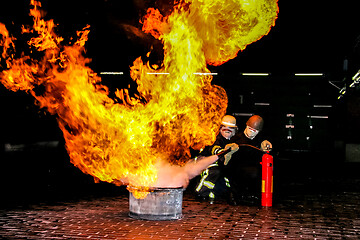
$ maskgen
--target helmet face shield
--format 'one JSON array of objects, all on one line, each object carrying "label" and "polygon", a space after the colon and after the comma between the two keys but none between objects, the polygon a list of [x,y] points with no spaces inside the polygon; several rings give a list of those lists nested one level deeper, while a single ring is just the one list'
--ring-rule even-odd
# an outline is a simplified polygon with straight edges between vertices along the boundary
[{"label": "helmet face shield", "polygon": [[259,130],[257,130],[247,125],[244,131],[244,134],[250,139],[254,139],[259,132]]},{"label": "helmet face shield", "polygon": [[237,128],[235,127],[230,127],[222,125],[221,124],[220,131],[221,134],[224,138],[229,139],[235,135],[236,131]]}]

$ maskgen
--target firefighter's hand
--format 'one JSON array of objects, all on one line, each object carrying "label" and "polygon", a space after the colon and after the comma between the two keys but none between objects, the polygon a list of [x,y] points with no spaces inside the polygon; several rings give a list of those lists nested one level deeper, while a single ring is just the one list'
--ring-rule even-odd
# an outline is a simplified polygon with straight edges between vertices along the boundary
[{"label": "firefighter's hand", "polygon": [[227,144],[225,147],[225,150],[228,150],[230,147],[231,151],[226,154],[225,153],[224,159],[225,157],[224,165],[227,165],[229,162],[232,156],[232,154],[236,152],[237,150],[238,152],[239,146],[235,143],[229,143],[231,144]]},{"label": "firefighter's hand", "polygon": [[264,151],[271,151],[272,149],[272,145],[268,140],[264,140],[261,144],[261,150]]}]

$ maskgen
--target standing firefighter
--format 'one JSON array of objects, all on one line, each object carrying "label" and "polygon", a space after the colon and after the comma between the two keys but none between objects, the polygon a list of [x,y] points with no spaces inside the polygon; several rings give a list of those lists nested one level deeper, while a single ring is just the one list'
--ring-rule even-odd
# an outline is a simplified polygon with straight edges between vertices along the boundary
[{"label": "standing firefighter", "polygon": [[[227,115],[223,117],[218,135],[217,134],[216,141],[210,146],[206,146],[200,154],[204,156],[217,155],[221,155],[219,159],[202,172],[199,182],[196,187],[195,191],[198,197],[209,200],[211,204],[214,202],[215,198],[224,197],[226,193],[229,193],[230,187],[230,183],[228,179],[224,174],[224,167],[228,164],[232,154],[239,149],[237,144],[230,142],[230,138],[234,136],[236,132],[237,128],[236,124],[236,120],[233,116]],[[225,155],[220,154],[225,151],[226,151],[230,148],[230,152]]]},{"label": "standing firefighter", "polygon": [[232,191],[233,195],[237,200],[239,202],[250,203],[254,203],[258,202],[260,195],[261,171],[261,167],[260,163],[263,153],[266,152],[271,151],[272,145],[270,141],[266,140],[262,140],[264,136],[259,136],[263,129],[264,122],[263,118],[258,115],[252,115],[247,122],[244,131],[237,132],[234,137],[231,138],[231,142],[235,143],[241,148],[232,157],[233,159],[226,169],[226,174],[229,178],[232,184]]}]

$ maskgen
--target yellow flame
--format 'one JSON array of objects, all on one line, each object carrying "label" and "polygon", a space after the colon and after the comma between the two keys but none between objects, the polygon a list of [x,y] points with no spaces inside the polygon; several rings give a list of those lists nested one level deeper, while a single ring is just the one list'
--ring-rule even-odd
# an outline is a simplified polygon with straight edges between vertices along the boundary
[{"label": "yellow flame", "polygon": [[[107,87],[101,84],[101,78],[87,66],[90,60],[83,56],[84,47],[89,31],[89,26],[78,32],[78,41],[71,46],[61,46],[63,39],[54,32],[55,25],[52,20],[43,21],[40,2],[31,0],[33,8],[30,13],[34,20],[33,28],[23,27],[23,33],[36,32],[38,36],[31,39],[28,44],[44,54],[42,60],[35,60],[27,56],[16,59],[7,52],[15,39],[10,37],[4,26],[0,23],[3,51],[2,58],[7,60],[7,69],[0,73],[0,82],[12,91],[25,90],[35,97],[39,105],[58,117],[59,126],[63,132],[71,162],[85,173],[92,175],[97,180],[146,188],[156,181],[157,171],[154,164],[160,159],[165,159],[169,162],[182,165],[190,158],[189,147],[198,144],[207,145],[214,141],[221,117],[226,113],[227,97],[223,88],[211,84],[212,75],[195,75],[194,72],[210,72],[206,67],[207,63],[218,65],[236,56],[237,52],[269,31],[277,16],[277,0],[239,1],[185,1],[175,7],[169,16],[162,16],[158,10],[150,8],[144,22],[144,31],[152,34],[164,43],[164,56],[163,67],[151,68],[139,58],[135,60],[131,69],[131,78],[137,82],[139,95],[130,97],[127,89],[117,90],[116,95],[122,99],[123,103],[117,103],[109,97]],[[45,86],[43,95],[37,95],[35,90],[38,85]],[[145,197],[139,193],[138,197]]]},{"label": "yellow flame", "polygon": [[277,17],[278,11],[277,0],[199,0],[195,1],[191,1],[189,19],[196,27],[199,37],[203,42],[205,55],[208,63],[214,65],[219,65],[235,57],[239,50],[245,49],[247,45],[258,40],[269,32],[271,27],[275,25],[275,21]]}]

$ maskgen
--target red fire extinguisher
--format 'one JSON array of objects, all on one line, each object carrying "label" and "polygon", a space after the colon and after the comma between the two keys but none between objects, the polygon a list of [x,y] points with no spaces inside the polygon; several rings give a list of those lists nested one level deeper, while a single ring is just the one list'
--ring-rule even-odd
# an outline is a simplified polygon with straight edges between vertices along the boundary
[{"label": "red fire extinguisher", "polygon": [[271,207],[272,205],[273,184],[273,158],[270,154],[266,153],[262,156],[262,162],[259,164],[262,164],[262,183],[261,190],[262,194],[261,199],[261,205],[265,207]]}]

